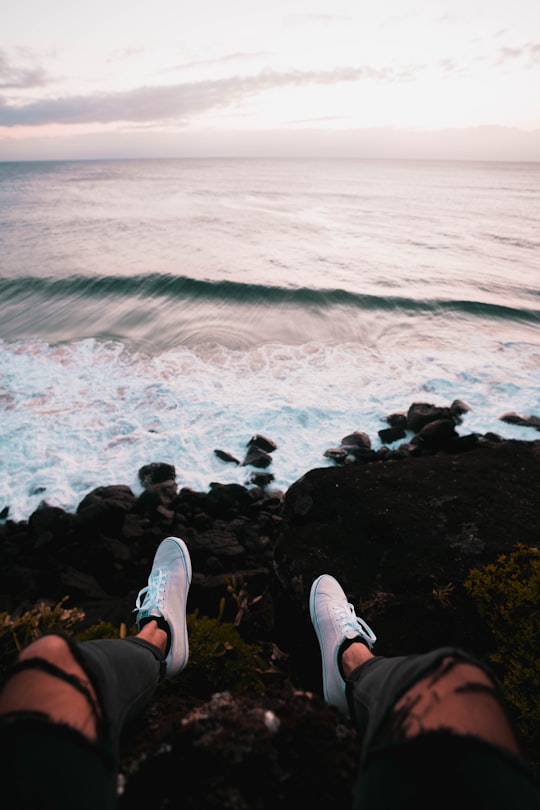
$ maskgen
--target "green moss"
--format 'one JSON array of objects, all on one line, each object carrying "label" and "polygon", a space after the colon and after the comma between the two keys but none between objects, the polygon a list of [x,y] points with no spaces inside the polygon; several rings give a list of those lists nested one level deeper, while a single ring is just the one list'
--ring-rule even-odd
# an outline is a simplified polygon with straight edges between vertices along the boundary
[{"label": "green moss", "polygon": [[540,549],[518,544],[512,553],[499,556],[495,563],[489,564],[480,570],[471,570],[464,584],[491,633],[495,643],[495,648],[491,657],[500,672],[505,697],[515,712],[517,724],[524,738],[531,743],[537,740],[540,726],[540,669],[539,646],[540,611]]},{"label": "green moss", "polygon": [[263,691],[262,675],[265,665],[261,657],[259,647],[245,642],[234,625],[220,620],[198,615],[196,612],[187,616],[190,650],[189,663],[181,678],[182,686],[194,694],[205,697],[217,691],[228,691],[236,693],[248,688]]}]

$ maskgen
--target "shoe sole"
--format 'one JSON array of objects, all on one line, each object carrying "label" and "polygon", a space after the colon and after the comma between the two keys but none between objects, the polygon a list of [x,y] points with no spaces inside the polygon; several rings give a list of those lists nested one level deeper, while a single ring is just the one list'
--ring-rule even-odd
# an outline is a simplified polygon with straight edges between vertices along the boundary
[{"label": "shoe sole", "polygon": [[319,583],[327,575],[320,575],[313,583],[310,591],[309,608],[312,624],[318,640],[320,650],[322,666],[323,694],[326,701],[328,699],[326,668],[323,651],[322,636],[319,627],[315,605]]},{"label": "shoe sole", "polygon": [[[183,597],[184,611],[187,619],[186,607],[188,595],[192,577],[192,566],[189,551],[186,544],[182,539],[175,537],[167,537],[163,542],[167,540],[174,542],[182,553],[181,556],[186,577],[186,583],[185,592]],[[185,652],[182,662],[175,667],[175,674],[186,667],[189,657],[189,643],[186,620],[183,624],[183,648]],[[178,642],[173,636],[171,627],[171,650],[177,646]]]}]

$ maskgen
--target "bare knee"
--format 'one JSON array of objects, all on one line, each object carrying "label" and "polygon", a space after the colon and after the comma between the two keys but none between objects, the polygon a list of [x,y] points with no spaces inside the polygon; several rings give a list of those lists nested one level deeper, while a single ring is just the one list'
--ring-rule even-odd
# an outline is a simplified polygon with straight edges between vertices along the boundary
[{"label": "bare knee", "polygon": [[71,668],[77,665],[67,640],[62,636],[51,634],[42,637],[36,640],[26,647],[18,656],[18,661],[28,660],[34,658],[41,658],[49,661],[64,669],[66,665]]},{"label": "bare knee", "polygon": [[441,660],[437,668],[414,684],[396,703],[393,714],[393,726],[401,737],[409,738],[425,732],[444,729],[456,734],[476,736],[518,753],[519,749],[493,680],[482,668],[473,663],[448,656]]},{"label": "bare knee", "polygon": [[99,722],[101,717],[96,694],[87,674],[77,660],[68,640],[58,635],[47,635],[33,642],[21,652],[11,675],[0,694],[0,714],[37,712],[56,723],[64,723],[78,730],[90,739],[97,739]]}]

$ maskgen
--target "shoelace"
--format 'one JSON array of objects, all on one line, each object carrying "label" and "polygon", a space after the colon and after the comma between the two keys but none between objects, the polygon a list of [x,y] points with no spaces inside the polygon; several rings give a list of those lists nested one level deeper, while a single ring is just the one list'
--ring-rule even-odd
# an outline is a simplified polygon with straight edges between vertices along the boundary
[{"label": "shoelace", "polygon": [[376,635],[366,622],[355,614],[354,606],[349,603],[339,603],[331,605],[336,616],[336,620],[343,634],[348,637],[354,637],[349,635],[349,633],[361,636],[366,642],[370,648],[376,642]]},{"label": "shoelace", "polygon": [[166,579],[166,574],[159,568],[150,574],[147,586],[139,591],[136,601],[136,606],[133,612],[142,610],[146,613],[155,608],[161,611]]}]

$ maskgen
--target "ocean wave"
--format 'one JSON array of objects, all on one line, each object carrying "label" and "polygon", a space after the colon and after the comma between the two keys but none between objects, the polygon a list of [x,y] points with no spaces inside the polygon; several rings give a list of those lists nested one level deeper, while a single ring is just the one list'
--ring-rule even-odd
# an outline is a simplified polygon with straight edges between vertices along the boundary
[{"label": "ocean wave", "polygon": [[455,313],[484,318],[496,318],[540,325],[540,309],[478,300],[443,298],[415,298],[406,296],[365,294],[338,288],[328,289],[243,283],[229,280],[212,281],[168,274],[154,274],[84,276],[74,275],[62,278],[42,278],[33,276],[0,279],[0,296],[4,304],[37,295],[43,298],[87,298],[104,300],[133,297],[140,299],[164,298],[171,301],[214,302],[255,305],[269,307],[295,306],[302,308],[316,308],[323,311],[336,307],[349,307],[357,310],[433,314]]}]

